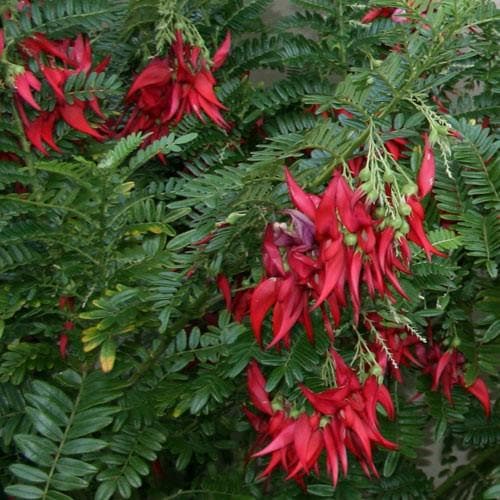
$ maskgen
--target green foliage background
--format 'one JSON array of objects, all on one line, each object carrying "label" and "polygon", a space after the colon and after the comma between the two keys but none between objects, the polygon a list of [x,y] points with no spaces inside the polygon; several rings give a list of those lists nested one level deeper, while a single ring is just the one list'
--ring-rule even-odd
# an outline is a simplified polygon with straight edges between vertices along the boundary
[{"label": "green foliage background", "polygon": [[[8,496],[60,500],[71,498],[310,498],[497,498],[499,471],[494,462],[500,451],[499,405],[487,421],[476,399],[456,388],[453,407],[440,393],[431,392],[428,378],[407,375],[408,387],[390,386],[398,408],[398,420],[384,423],[383,434],[401,444],[398,453],[376,452],[382,479],[369,481],[352,462],[348,476],[334,489],[326,476],[312,477],[305,492],[279,475],[263,483],[256,478],[262,464],[248,461],[254,435],[240,409],[247,398],[243,371],[253,357],[265,368],[269,389],[296,400],[299,380],[317,386],[329,339],[319,332],[314,346],[298,333],[290,351],[260,351],[246,322],[233,321],[214,282],[220,272],[243,288],[256,284],[261,274],[260,243],[265,222],[282,219],[282,209],[290,206],[283,182],[283,164],[289,164],[302,185],[319,193],[335,165],[353,157],[362,143],[378,144],[397,135],[418,142],[421,131],[430,129],[437,142],[438,168],[434,196],[426,204],[430,240],[450,257],[429,262],[416,251],[411,275],[403,280],[411,300],[396,304],[415,328],[423,331],[430,318],[436,337],[459,346],[468,360],[466,378],[486,377],[493,396],[498,386],[497,364],[500,353],[500,290],[498,286],[500,182],[497,127],[498,89],[497,53],[498,13],[490,0],[440,0],[426,18],[427,30],[381,18],[368,26],[358,22],[369,6],[350,0],[295,0],[296,13],[269,26],[261,21],[269,0],[60,0],[33,0],[31,7],[2,20],[8,47],[39,31],[54,39],[83,32],[90,36],[97,61],[110,54],[112,63],[102,78],[74,79],[66,91],[81,98],[98,94],[109,117],[121,112],[122,98],[135,73],[172,39],[172,19],[185,24],[211,55],[229,29],[234,37],[230,58],[218,73],[217,97],[230,109],[224,116],[234,127],[227,133],[188,116],[167,136],[142,150],[140,134],[104,143],[91,142],[64,125],[56,131],[63,153],[44,159],[29,148],[14,110],[4,62],[0,63],[0,153],[16,153],[23,162],[0,159],[0,480]],[[446,481],[437,489],[421,470],[423,450],[429,439],[442,442]],[[263,68],[279,70],[283,78],[272,84],[254,83],[248,72]],[[69,334],[69,357],[61,360],[56,342],[67,319],[77,324]],[[355,114],[352,119],[323,118],[307,109],[317,103],[320,111],[343,107]],[[453,473],[453,447],[469,449],[469,464]],[[404,166],[416,174],[422,147],[414,145]],[[337,339],[346,356],[352,356],[352,339],[346,326]],[[76,297],[75,311],[60,310],[57,299],[63,295]],[[449,115],[438,115],[432,95],[448,98]],[[404,7],[408,2],[379,0],[368,5]],[[16,181],[30,190],[21,196],[12,191]],[[448,125],[460,133],[462,141],[447,135]],[[405,52],[389,51],[397,42],[408,48]],[[205,245],[195,244],[211,232],[214,237]],[[15,12],[15,0],[0,7]],[[490,116],[490,127],[482,128],[484,116]],[[164,165],[156,156],[161,151],[167,159]],[[98,364],[114,368],[103,374]],[[470,92],[481,81],[480,93]],[[412,401],[415,390],[423,397]],[[261,131],[254,123],[263,118]]]}]

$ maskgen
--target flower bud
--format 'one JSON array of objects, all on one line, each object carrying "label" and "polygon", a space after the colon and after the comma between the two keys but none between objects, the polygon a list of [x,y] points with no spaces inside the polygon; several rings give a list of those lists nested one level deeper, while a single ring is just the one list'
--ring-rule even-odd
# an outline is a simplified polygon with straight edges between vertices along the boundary
[{"label": "flower bud", "polygon": [[411,207],[405,203],[403,203],[398,207],[398,211],[400,215],[405,216],[405,217],[410,215],[411,213]]},{"label": "flower bud", "polygon": [[395,180],[395,176],[393,172],[389,169],[386,169],[384,173],[383,179],[385,183],[392,184]]},{"label": "flower bud", "polygon": [[344,236],[343,238],[344,242],[347,246],[352,246],[356,245],[357,241],[357,237],[355,234],[347,232]]},{"label": "flower bud", "polygon": [[404,195],[411,196],[416,194],[418,189],[416,185],[417,184],[411,183],[407,183],[409,184],[405,184],[402,189],[402,192]]},{"label": "flower bud", "polygon": [[367,181],[370,179],[371,175],[370,169],[368,167],[364,167],[359,173],[359,177],[361,181]]}]

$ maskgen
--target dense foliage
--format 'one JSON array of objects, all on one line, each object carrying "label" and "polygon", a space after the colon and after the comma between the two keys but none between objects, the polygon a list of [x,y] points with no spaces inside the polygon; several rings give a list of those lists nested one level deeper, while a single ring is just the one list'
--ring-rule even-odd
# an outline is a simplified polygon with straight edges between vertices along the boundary
[{"label": "dense foliage", "polygon": [[[366,4],[352,0],[294,0],[289,17],[262,22],[271,0],[6,0],[0,7],[0,482],[9,497],[55,500],[86,498],[346,498],[497,498],[500,494],[495,459],[500,452],[497,360],[500,353],[500,290],[497,283],[500,254],[500,168],[498,159],[496,43],[499,15],[492,0],[377,0]],[[429,445],[441,451],[441,485],[422,471]],[[259,69],[274,70],[274,83],[259,83]],[[466,465],[454,466],[456,449],[468,451]]]}]

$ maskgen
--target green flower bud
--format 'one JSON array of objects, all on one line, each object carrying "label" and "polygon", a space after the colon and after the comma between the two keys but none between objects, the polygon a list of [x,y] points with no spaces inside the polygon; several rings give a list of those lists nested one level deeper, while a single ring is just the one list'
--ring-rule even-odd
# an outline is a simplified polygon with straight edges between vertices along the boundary
[{"label": "green flower bud", "polygon": [[416,184],[412,183],[408,183],[403,186],[402,191],[403,194],[409,196],[416,194],[418,189]]},{"label": "green flower bud", "polygon": [[386,169],[384,173],[383,179],[385,183],[392,184],[395,180],[395,176],[393,172],[389,169]]},{"label": "green flower bud", "polygon": [[364,167],[359,173],[359,177],[361,181],[367,181],[370,179],[371,175],[370,169],[368,167]]},{"label": "green flower bud", "polygon": [[355,234],[348,232],[345,234],[344,235],[344,239],[343,237],[344,243],[348,246],[352,246],[356,245],[357,241],[357,237]]},{"label": "green flower bud", "polygon": [[399,227],[399,231],[403,236],[407,234],[410,230],[410,228],[407,222],[405,221],[403,221],[400,228]]},{"label": "green flower bud", "polygon": [[411,207],[405,203],[402,203],[398,208],[398,210],[399,214],[405,217],[410,215],[412,210],[411,211]]},{"label": "green flower bud", "polygon": [[367,193],[367,197],[369,201],[373,202],[373,203],[377,201],[379,196],[377,191],[373,190],[371,190]]},{"label": "green flower bud", "polygon": [[402,218],[398,216],[394,217],[396,218],[390,219],[390,224],[393,228],[397,229],[401,228],[401,227],[403,223],[404,222]]}]

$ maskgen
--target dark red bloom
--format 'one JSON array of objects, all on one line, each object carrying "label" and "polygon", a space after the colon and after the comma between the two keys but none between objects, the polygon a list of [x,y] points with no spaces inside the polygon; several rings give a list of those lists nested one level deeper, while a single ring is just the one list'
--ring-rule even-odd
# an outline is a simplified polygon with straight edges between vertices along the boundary
[{"label": "dark red bloom", "polygon": [[59,346],[60,357],[64,360],[67,356],[67,350],[69,338],[67,334],[66,333],[62,333],[59,338],[58,344]]},{"label": "dark red bloom", "polygon": [[400,366],[421,366],[419,362],[415,357],[412,351],[412,347],[422,344],[422,341],[404,326],[386,326],[381,316],[374,312],[366,315],[365,320],[365,325],[369,332],[376,332],[375,340],[369,345],[370,349],[375,355],[376,360],[383,372],[392,375],[399,383],[403,382]]},{"label": "dark red bloom", "polygon": [[167,134],[171,125],[177,123],[187,114],[195,114],[201,121],[205,122],[204,114],[220,127],[224,129],[230,128],[219,112],[227,108],[218,100],[214,90],[216,82],[212,72],[222,66],[228,55],[231,41],[229,32],[214,56],[211,69],[202,57],[200,48],[184,43],[181,32],[177,31],[175,40],[168,55],[163,58],[155,58],[144,68],[134,81],[124,100],[131,106],[131,113],[120,135],[126,135],[132,132],[149,132],[153,134],[146,141],[151,142]]},{"label": "dark red bloom", "polygon": [[[320,308],[327,332],[333,331],[328,318],[330,314],[337,326],[341,321],[341,309],[347,305],[347,297],[352,307],[354,323],[358,322],[361,309],[361,288],[365,284],[370,297],[385,296],[394,301],[393,290],[403,297],[408,298],[398,279],[398,273],[410,273],[409,267],[411,256],[408,239],[423,248],[429,258],[433,254],[445,256],[429,243],[423,225],[424,209],[415,196],[407,199],[406,231],[397,230],[397,226],[377,215],[377,206],[361,188],[353,188],[338,168],[322,195],[307,194],[285,168],[285,175],[290,197],[296,209],[283,211],[291,217],[291,226],[278,222],[267,227],[264,237],[262,254],[265,276],[254,290],[250,305],[250,319],[256,339],[260,344],[262,324],[268,312],[273,309],[272,331],[273,339],[268,348],[283,340],[288,345],[290,331],[298,321],[303,324],[309,339],[314,338],[308,308]],[[365,159],[358,156],[349,163],[351,172],[359,171]],[[403,139],[395,144],[402,146],[407,142]],[[386,194],[390,197],[391,192],[389,186]]]},{"label": "dark red bloom", "polygon": [[406,201],[412,210],[411,214],[406,219],[409,225],[410,229],[407,236],[408,240],[412,241],[423,249],[428,259],[431,260],[431,254],[443,257],[447,255],[435,248],[428,239],[423,226],[423,222],[425,217],[424,210],[419,200],[415,197],[408,197]]},{"label": "dark red bloom", "polygon": [[246,414],[254,428],[258,433],[257,444],[265,447],[251,456],[258,457],[270,455],[270,461],[259,477],[267,476],[279,466],[287,473],[287,478],[301,482],[303,477],[313,472],[319,475],[319,461],[321,454],[325,450],[327,468],[334,484],[338,481],[339,465],[346,476],[348,465],[347,451],[351,452],[359,462],[367,475],[379,475],[373,463],[373,445],[379,445],[392,450],[397,448],[396,444],[385,439],[380,433],[376,410],[377,403],[381,405],[392,420],[395,415],[392,399],[386,387],[377,383],[375,377],[371,376],[362,385],[353,372],[336,352],[332,351],[335,367],[336,387],[316,394],[304,386],[301,387],[302,393],[314,409],[314,413],[310,415],[303,411],[297,413],[285,401],[283,410],[274,410],[268,405],[269,396],[265,390],[265,380],[258,368],[252,364],[248,372],[249,381],[255,380],[254,387],[250,388],[250,396],[254,404],[265,416],[256,415],[244,408]]},{"label": "dark red bloom", "polygon": [[464,372],[465,358],[463,354],[454,348],[449,349],[443,352],[440,346],[435,342],[431,342],[428,346],[420,345],[415,348],[416,357],[422,367],[422,372],[432,375],[432,385],[431,390],[436,391],[440,387],[447,399],[452,403],[452,388],[456,385],[460,385],[478,399],[484,409],[485,415],[490,415],[491,409],[491,405],[487,387],[484,381],[478,377],[468,386],[465,381]]},{"label": "dark red bloom", "polygon": [[[69,100],[65,97],[64,88],[69,77],[81,73],[89,74],[93,71],[98,73],[103,71],[108,61],[104,61],[92,70],[92,53],[89,40],[81,34],[74,39],[50,40],[39,32],[21,43],[20,50],[26,60],[37,67],[39,74],[39,78],[30,70],[26,70],[15,77],[14,88],[16,92],[15,101],[27,138],[31,144],[43,154],[48,155],[46,145],[57,151],[60,151],[53,138],[53,134],[56,123],[61,120],[65,122],[72,128],[97,140],[104,140],[104,135],[95,128],[91,126],[87,120],[86,111],[91,111],[100,118],[104,117],[101,111],[96,96],[86,100],[75,99]],[[50,110],[42,109],[33,94],[42,91],[42,80],[53,93],[55,104]],[[25,108],[25,104],[31,108],[35,117],[31,119]]]},{"label": "dark red bloom", "polygon": [[380,18],[389,18],[393,15],[397,8],[389,7],[380,7],[378,8],[374,8],[370,10],[362,17],[361,22],[366,24],[367,23],[372,23],[375,19]]},{"label": "dark red bloom", "polygon": [[254,406],[262,412],[272,416],[273,412],[269,398],[265,388],[266,382],[256,362],[252,360],[247,370],[247,382],[250,398]]},{"label": "dark red bloom", "polygon": [[63,329],[66,331],[70,331],[74,329],[75,327],[74,323],[71,321],[65,321],[63,325]]},{"label": "dark red bloom", "polygon": [[421,166],[417,176],[418,194],[421,199],[430,192],[434,184],[435,172],[435,161],[433,149],[427,133],[423,133],[424,141],[424,151]]},{"label": "dark red bloom", "polygon": [[407,148],[408,140],[402,137],[398,137],[389,140],[384,143],[387,150],[391,155],[395,161],[399,161],[399,159],[407,157],[404,152]]},{"label": "dark red bloom", "polygon": [[61,295],[58,301],[58,305],[59,309],[64,310],[73,311],[74,309],[75,303],[75,299],[73,296]]}]

